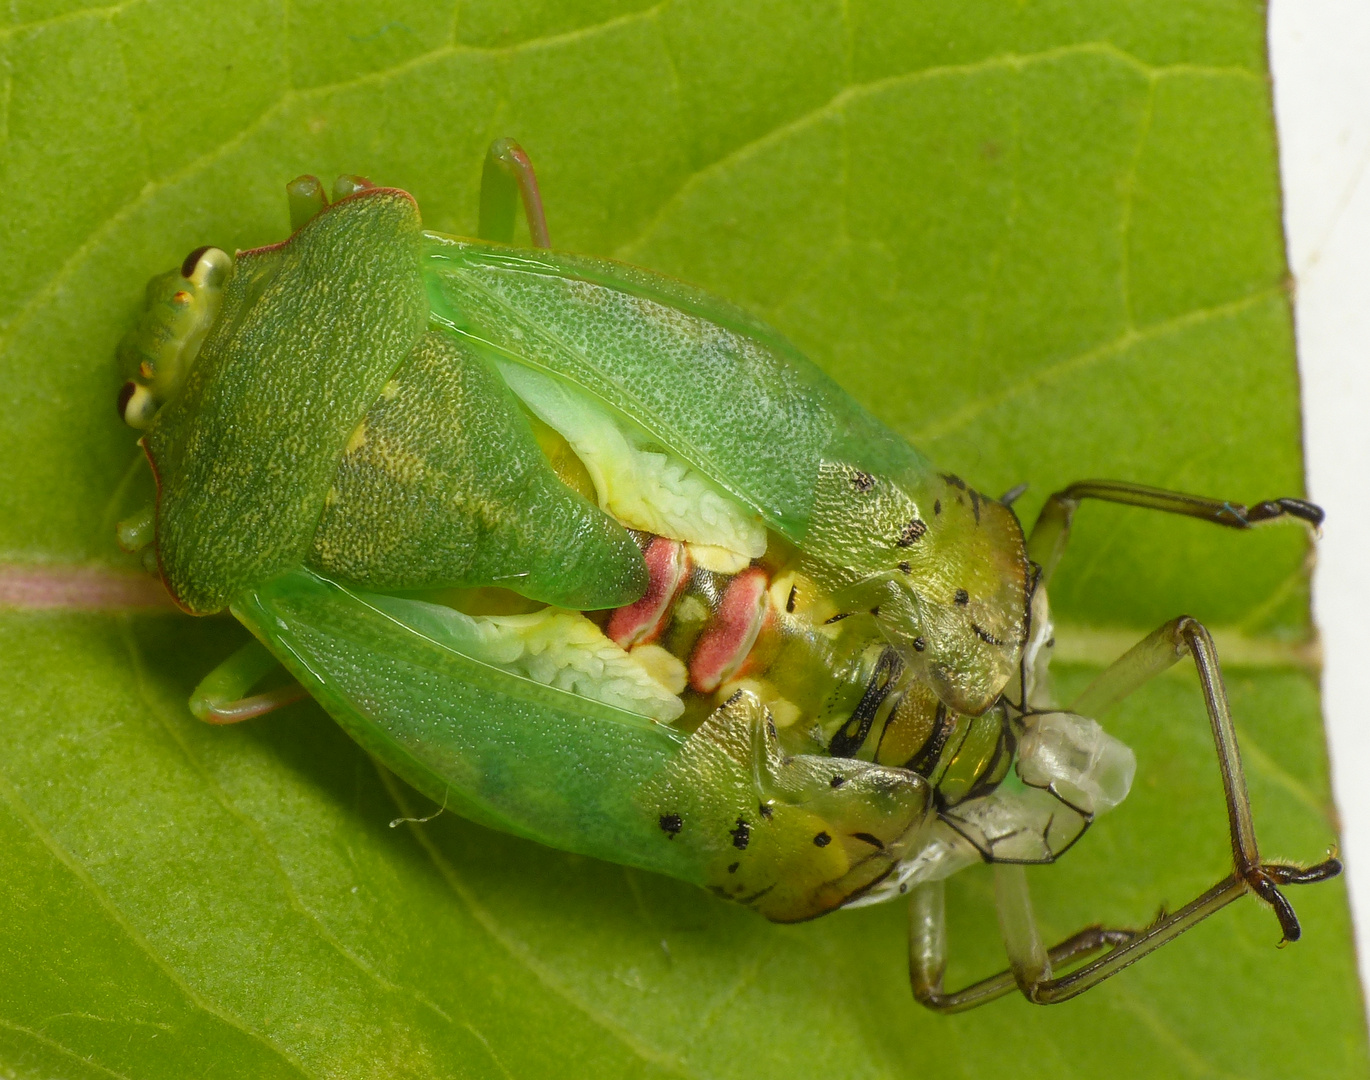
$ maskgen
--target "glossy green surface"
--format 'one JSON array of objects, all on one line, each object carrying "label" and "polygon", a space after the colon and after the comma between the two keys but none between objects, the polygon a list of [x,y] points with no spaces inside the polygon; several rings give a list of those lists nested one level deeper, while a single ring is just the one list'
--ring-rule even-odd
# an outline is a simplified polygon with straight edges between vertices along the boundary
[{"label": "glossy green surface", "polygon": [[[740,6],[709,1],[430,5],[384,2],[82,5],[78,0],[16,0],[1,20],[0,359],[9,393],[0,407],[0,550],[26,573],[135,567],[113,544],[112,523],[145,501],[134,481],[111,501],[136,454],[111,405],[123,377],[111,357],[150,276],[178,263],[193,243],[249,248],[286,236],[283,179],[357,171],[417,193],[429,228],[458,235],[474,227],[480,156],[491,137],[514,133],[537,160],[558,245],[631,260],[706,286],[762,315],[929,457],[995,493],[1030,479],[1025,516],[1053,489],[1083,475],[1119,476],[1251,500],[1299,490],[1298,416],[1261,10],[1243,3],[784,2]],[[1049,1010],[1012,1000],[950,1020],[925,1014],[910,1001],[902,956],[905,913],[891,906],[779,927],[687,885],[506,837],[445,814],[424,825],[387,826],[437,808],[378,770],[323,711],[305,706],[236,730],[207,729],[184,710],[196,679],[247,637],[234,623],[102,610],[87,591],[78,610],[1,614],[0,913],[0,1062],[18,1076],[718,1077],[982,1078],[1364,1077],[1368,1059],[1342,884],[1292,892],[1306,936],[1282,951],[1267,911],[1243,902],[1080,1000]],[[1318,859],[1334,829],[1314,674],[1298,664],[1307,618],[1298,530],[1241,535],[1119,508],[1090,507],[1053,590],[1079,658],[1060,685],[1067,700],[1112,655],[1181,610],[1255,638],[1228,649],[1228,674],[1263,844],[1272,856]],[[1135,792],[1056,866],[1028,873],[1048,937],[1100,920],[1135,923],[1207,887],[1226,871],[1226,827],[1198,692],[1186,675],[1153,685],[1103,720],[1140,755]],[[972,868],[949,885],[954,979],[1002,964],[987,876]]]},{"label": "glossy green surface", "polygon": [[[305,571],[294,571],[244,593],[232,612],[285,663],[290,671],[366,751],[446,809],[476,822],[553,848],[666,874],[713,890],[783,922],[812,917],[882,876],[898,858],[914,849],[931,794],[918,776],[865,762],[782,754],[761,702],[747,695],[719,710],[689,738],[664,724],[496,669],[467,654],[414,602],[351,592]],[[852,834],[875,835],[879,843],[852,839]]]},{"label": "glossy green surface", "polygon": [[919,495],[932,476],[932,467],[920,454],[859,408],[825,374],[769,328],[717,299],[669,278],[606,261],[551,252],[511,252],[504,246],[426,235],[424,268],[434,315],[501,354],[574,383],[641,426],[663,446],[680,455],[763,516],[769,525],[797,544],[806,540],[821,464],[836,461],[896,478]]},{"label": "glossy green surface", "polygon": [[508,674],[468,658],[402,625],[403,603],[381,608],[307,572],[295,572],[253,589],[234,603],[234,614],[281,656],[294,674],[360,744],[441,805],[481,823],[561,849],[636,864],[687,879],[694,876],[685,846],[667,843],[654,817],[632,803],[634,794],[677,752],[684,739],[665,725]]},{"label": "glossy green surface", "polygon": [[[1027,575],[1021,530],[1010,512],[951,475],[939,474],[917,450],[878,421],[775,331],[729,304],[659,274],[591,257],[527,251],[425,233],[425,274],[434,320],[498,363],[514,391],[533,404],[520,368],[550,377],[643,431],[642,444],[681,458],[787,538],[807,557],[806,571],[828,589],[854,588],[841,602],[847,610],[878,608],[885,633],[909,664],[918,666],[949,706],[979,713],[995,698],[1010,676],[1021,631]],[[916,521],[921,539],[910,546],[902,535]],[[967,588],[974,600],[963,608],[953,598]]]}]

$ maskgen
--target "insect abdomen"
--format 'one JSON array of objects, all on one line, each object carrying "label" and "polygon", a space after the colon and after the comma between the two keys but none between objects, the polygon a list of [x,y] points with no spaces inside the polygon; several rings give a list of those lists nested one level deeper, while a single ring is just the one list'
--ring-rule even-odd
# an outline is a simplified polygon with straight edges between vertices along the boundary
[{"label": "insect abdomen", "polygon": [[731,574],[698,563],[691,545],[660,536],[641,536],[650,581],[643,598],[609,613],[604,632],[686,700],[684,724],[688,728],[743,689],[755,694],[768,708],[784,745],[793,752],[821,752],[836,758],[857,758],[907,769],[932,779],[944,804],[987,793],[1005,775],[1014,745],[1001,708],[976,717],[951,712],[885,641],[870,612],[842,612],[812,580],[777,559],[756,561]]}]

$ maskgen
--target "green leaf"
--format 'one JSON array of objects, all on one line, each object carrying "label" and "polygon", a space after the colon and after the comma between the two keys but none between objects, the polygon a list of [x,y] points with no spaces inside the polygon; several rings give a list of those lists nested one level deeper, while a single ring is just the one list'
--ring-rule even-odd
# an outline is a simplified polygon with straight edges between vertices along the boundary
[{"label": "green leaf", "polygon": [[[949,1019],[918,1010],[905,982],[905,914],[896,904],[777,927],[689,887],[495,835],[453,817],[389,826],[435,809],[378,769],[311,704],[228,730],[198,725],[184,703],[199,676],[244,639],[235,623],[149,611],[111,528],[147,494],[131,434],[116,419],[114,347],[148,279],[200,244],[252,247],[286,235],[285,181],[299,173],[359,173],[415,192],[430,228],[459,233],[473,228],[483,148],[497,135],[518,137],[539,167],[554,241],[576,250],[620,256],[701,283],[773,320],[875,412],[985,491],[1033,483],[1018,508],[1029,519],[1050,490],[1080,476],[1116,476],[1248,501],[1302,490],[1298,403],[1261,7],[1252,0],[1050,0],[1012,5],[982,0],[692,0],[429,4],[398,0],[250,0],[229,4],[13,0],[0,20],[0,410],[0,560],[0,656],[0,1073],[22,1077],[521,1076],[855,1077],[1364,1076],[1368,1058],[1343,885],[1291,888],[1306,936],[1283,951],[1269,911],[1244,901],[1075,1003],[1044,1010],[1013,999]],[[1065,697],[1129,642],[1182,610],[1220,628],[1261,838],[1269,854],[1314,861],[1335,838],[1308,625],[1304,538],[1296,528],[1242,534],[1089,504],[1054,585]],[[1029,872],[1045,932],[1058,937],[1092,921],[1136,925],[1216,882],[1229,859],[1218,772],[1193,678],[1157,679],[1106,719],[1140,756],[1136,791],[1057,866]],[[987,873],[974,867],[950,883],[951,985],[1002,966]]]}]

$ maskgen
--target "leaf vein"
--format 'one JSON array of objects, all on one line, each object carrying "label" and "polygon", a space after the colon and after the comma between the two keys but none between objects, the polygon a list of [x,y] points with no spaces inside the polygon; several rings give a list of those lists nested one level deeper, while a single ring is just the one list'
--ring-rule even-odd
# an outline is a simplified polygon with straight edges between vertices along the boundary
[{"label": "leaf vein", "polygon": [[1055,47],[1032,53],[1005,53],[962,64],[938,65],[845,86],[827,101],[735,147],[709,163],[689,173],[632,240],[621,245],[614,254],[621,259],[642,247],[650,236],[680,204],[688,193],[710,176],[736,164],[858,101],[895,89],[941,78],[960,77],[998,70],[1018,70],[1029,65],[1080,56],[1104,56],[1131,67],[1152,79],[1178,73],[1257,77],[1247,69],[1184,64],[1178,65],[1154,66],[1108,42],[1096,41]]},{"label": "leaf vein", "polygon": [[701,1036],[713,1028],[725,1010],[745,989],[756,981],[764,967],[773,957],[780,946],[773,945],[763,952],[753,957],[737,974],[730,984],[715,996],[692,1025],[696,1035]]},{"label": "leaf vein", "polygon": [[[7,353],[19,328],[26,323],[39,307],[54,297],[79,264],[95,247],[97,243],[158,192],[190,178],[209,164],[237,148],[295,101],[312,99],[367,84],[383,82],[395,76],[457,54],[488,55],[511,55],[526,49],[549,46],[614,29],[625,24],[652,18],[669,0],[661,0],[651,7],[558,35],[550,35],[496,48],[459,45],[442,46],[389,67],[351,78],[304,88],[287,87],[278,99],[230,137],[191,160],[175,172],[160,180],[146,183],[140,191],[91,232],[29,296],[17,309],[0,336],[0,355]],[[127,5],[142,0],[126,0],[125,4],[102,10],[115,14]],[[0,41],[6,32],[0,29]]]},{"label": "leaf vein", "polygon": [[81,1054],[39,1031],[35,1030],[0,1017],[0,1027],[20,1034],[86,1066],[118,1080],[133,1080],[125,1074],[115,1071]]},{"label": "leaf vein", "polygon": [[1163,1045],[1166,1051],[1193,1075],[1215,1077],[1219,1080],[1242,1080],[1238,1076],[1221,1069],[1206,1059],[1175,1032],[1171,1025],[1128,989],[1119,993],[1124,1007],[1139,1019],[1155,1040]]},{"label": "leaf vein", "polygon": [[999,392],[982,396],[915,432],[910,439],[916,443],[942,438],[963,428],[980,416],[1042,385],[1120,355],[1137,345],[1156,340],[1210,320],[1234,316],[1283,294],[1283,284],[1265,288],[1235,300],[1189,311],[1138,329],[1128,329],[1114,339],[1035,369],[1005,385]]},{"label": "leaf vein", "polygon": [[62,286],[72,275],[81,261],[93,251],[97,243],[127,219],[153,195],[195,175],[204,166],[240,145],[284,108],[294,95],[288,90],[278,101],[267,107],[255,118],[227,140],[193,159],[180,169],[161,180],[146,183],[138,194],[109,216],[78,245],[16,311],[0,339],[0,355],[7,353],[18,331],[39,308],[58,294]]},{"label": "leaf vein", "polygon": [[[408,827],[449,888],[470,914],[477,925],[515,961],[523,967],[545,988],[580,1012],[640,1059],[678,1076],[690,1078],[706,1075],[689,1069],[672,1054],[644,1043],[614,1019],[571,992],[546,965],[539,963],[524,946],[501,928],[495,918],[477,899],[471,888],[463,881],[450,861],[445,858],[422,827],[412,823]],[[416,812],[404,795],[396,778],[377,763],[378,774],[402,817],[417,817]]]},{"label": "leaf vein", "polygon": [[123,0],[111,5],[89,7],[41,19],[32,20],[0,29],[0,41],[49,28],[53,26],[77,22],[86,19],[113,19],[123,12],[146,0]]},{"label": "leaf vein", "polygon": [[1337,828],[1334,811],[1309,788],[1285,769],[1276,758],[1267,753],[1242,725],[1237,725],[1237,729],[1243,762],[1251,769],[1282,789],[1336,832]]},{"label": "leaf vein", "polygon": [[[149,183],[89,234],[17,309],[0,339],[0,355],[7,353],[18,330],[42,304],[52,299],[98,242],[158,192],[187,179],[240,145],[296,100],[311,99],[363,85],[380,82],[456,54],[511,55],[521,50],[551,46],[655,16],[670,0],[661,0],[650,7],[561,34],[531,39],[505,47],[443,46],[391,66],[348,79],[300,89],[287,88],[280,97],[232,136],[198,156],[164,179]],[[860,99],[899,86],[934,78],[964,75],[1082,55],[1108,55],[1152,75],[1177,72],[1231,75],[1250,72],[1237,68],[1205,68],[1191,64],[1156,68],[1106,42],[1090,42],[1024,54],[1006,54],[967,64],[932,67],[847,87],[826,103],[739,146],[687,176],[642,228],[636,238],[619,247],[619,258],[638,248],[700,180]],[[138,0],[125,0],[125,4],[98,10],[115,12]]]},{"label": "leaf vein", "polygon": [[161,704],[148,691],[145,666],[140,650],[129,629],[127,619],[122,619],[121,631],[133,670],[140,698],[190,766],[225,811],[247,829],[266,858],[274,875],[280,881],[291,909],[315,925],[319,934],[339,955],[389,993],[407,994],[447,1022],[452,1023],[452,1017],[422,993],[411,987],[403,987],[391,981],[346,946],[315,911],[305,904],[274,846],[257,821],[238,806],[183,738]]},{"label": "leaf vein", "polygon": [[68,872],[83,885],[112,922],[194,1006],[259,1042],[289,1065],[302,1076],[313,1080],[312,1074],[295,1057],[262,1033],[252,1028],[241,1018],[215,1005],[196,991],[159,951],[132,924],[74,855],[61,845],[23,798],[5,773],[0,772],[0,795],[15,814]]}]

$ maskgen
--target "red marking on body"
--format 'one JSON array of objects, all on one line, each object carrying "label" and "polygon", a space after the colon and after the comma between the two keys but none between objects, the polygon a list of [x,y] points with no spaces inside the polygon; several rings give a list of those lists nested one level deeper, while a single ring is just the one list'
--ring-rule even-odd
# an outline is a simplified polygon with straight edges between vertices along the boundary
[{"label": "red marking on body", "polygon": [[750,567],[733,578],[726,590],[716,616],[702,634],[689,661],[690,686],[698,692],[710,693],[741,668],[757,639],[766,616],[768,605],[768,575],[759,567]]},{"label": "red marking on body", "polygon": [[689,576],[689,560],[683,543],[660,536],[653,538],[644,555],[649,575],[649,584],[643,597],[635,603],[617,609],[611,614],[606,634],[623,648],[628,649],[635,645],[650,643],[659,636],[668,620],[676,598]]}]

